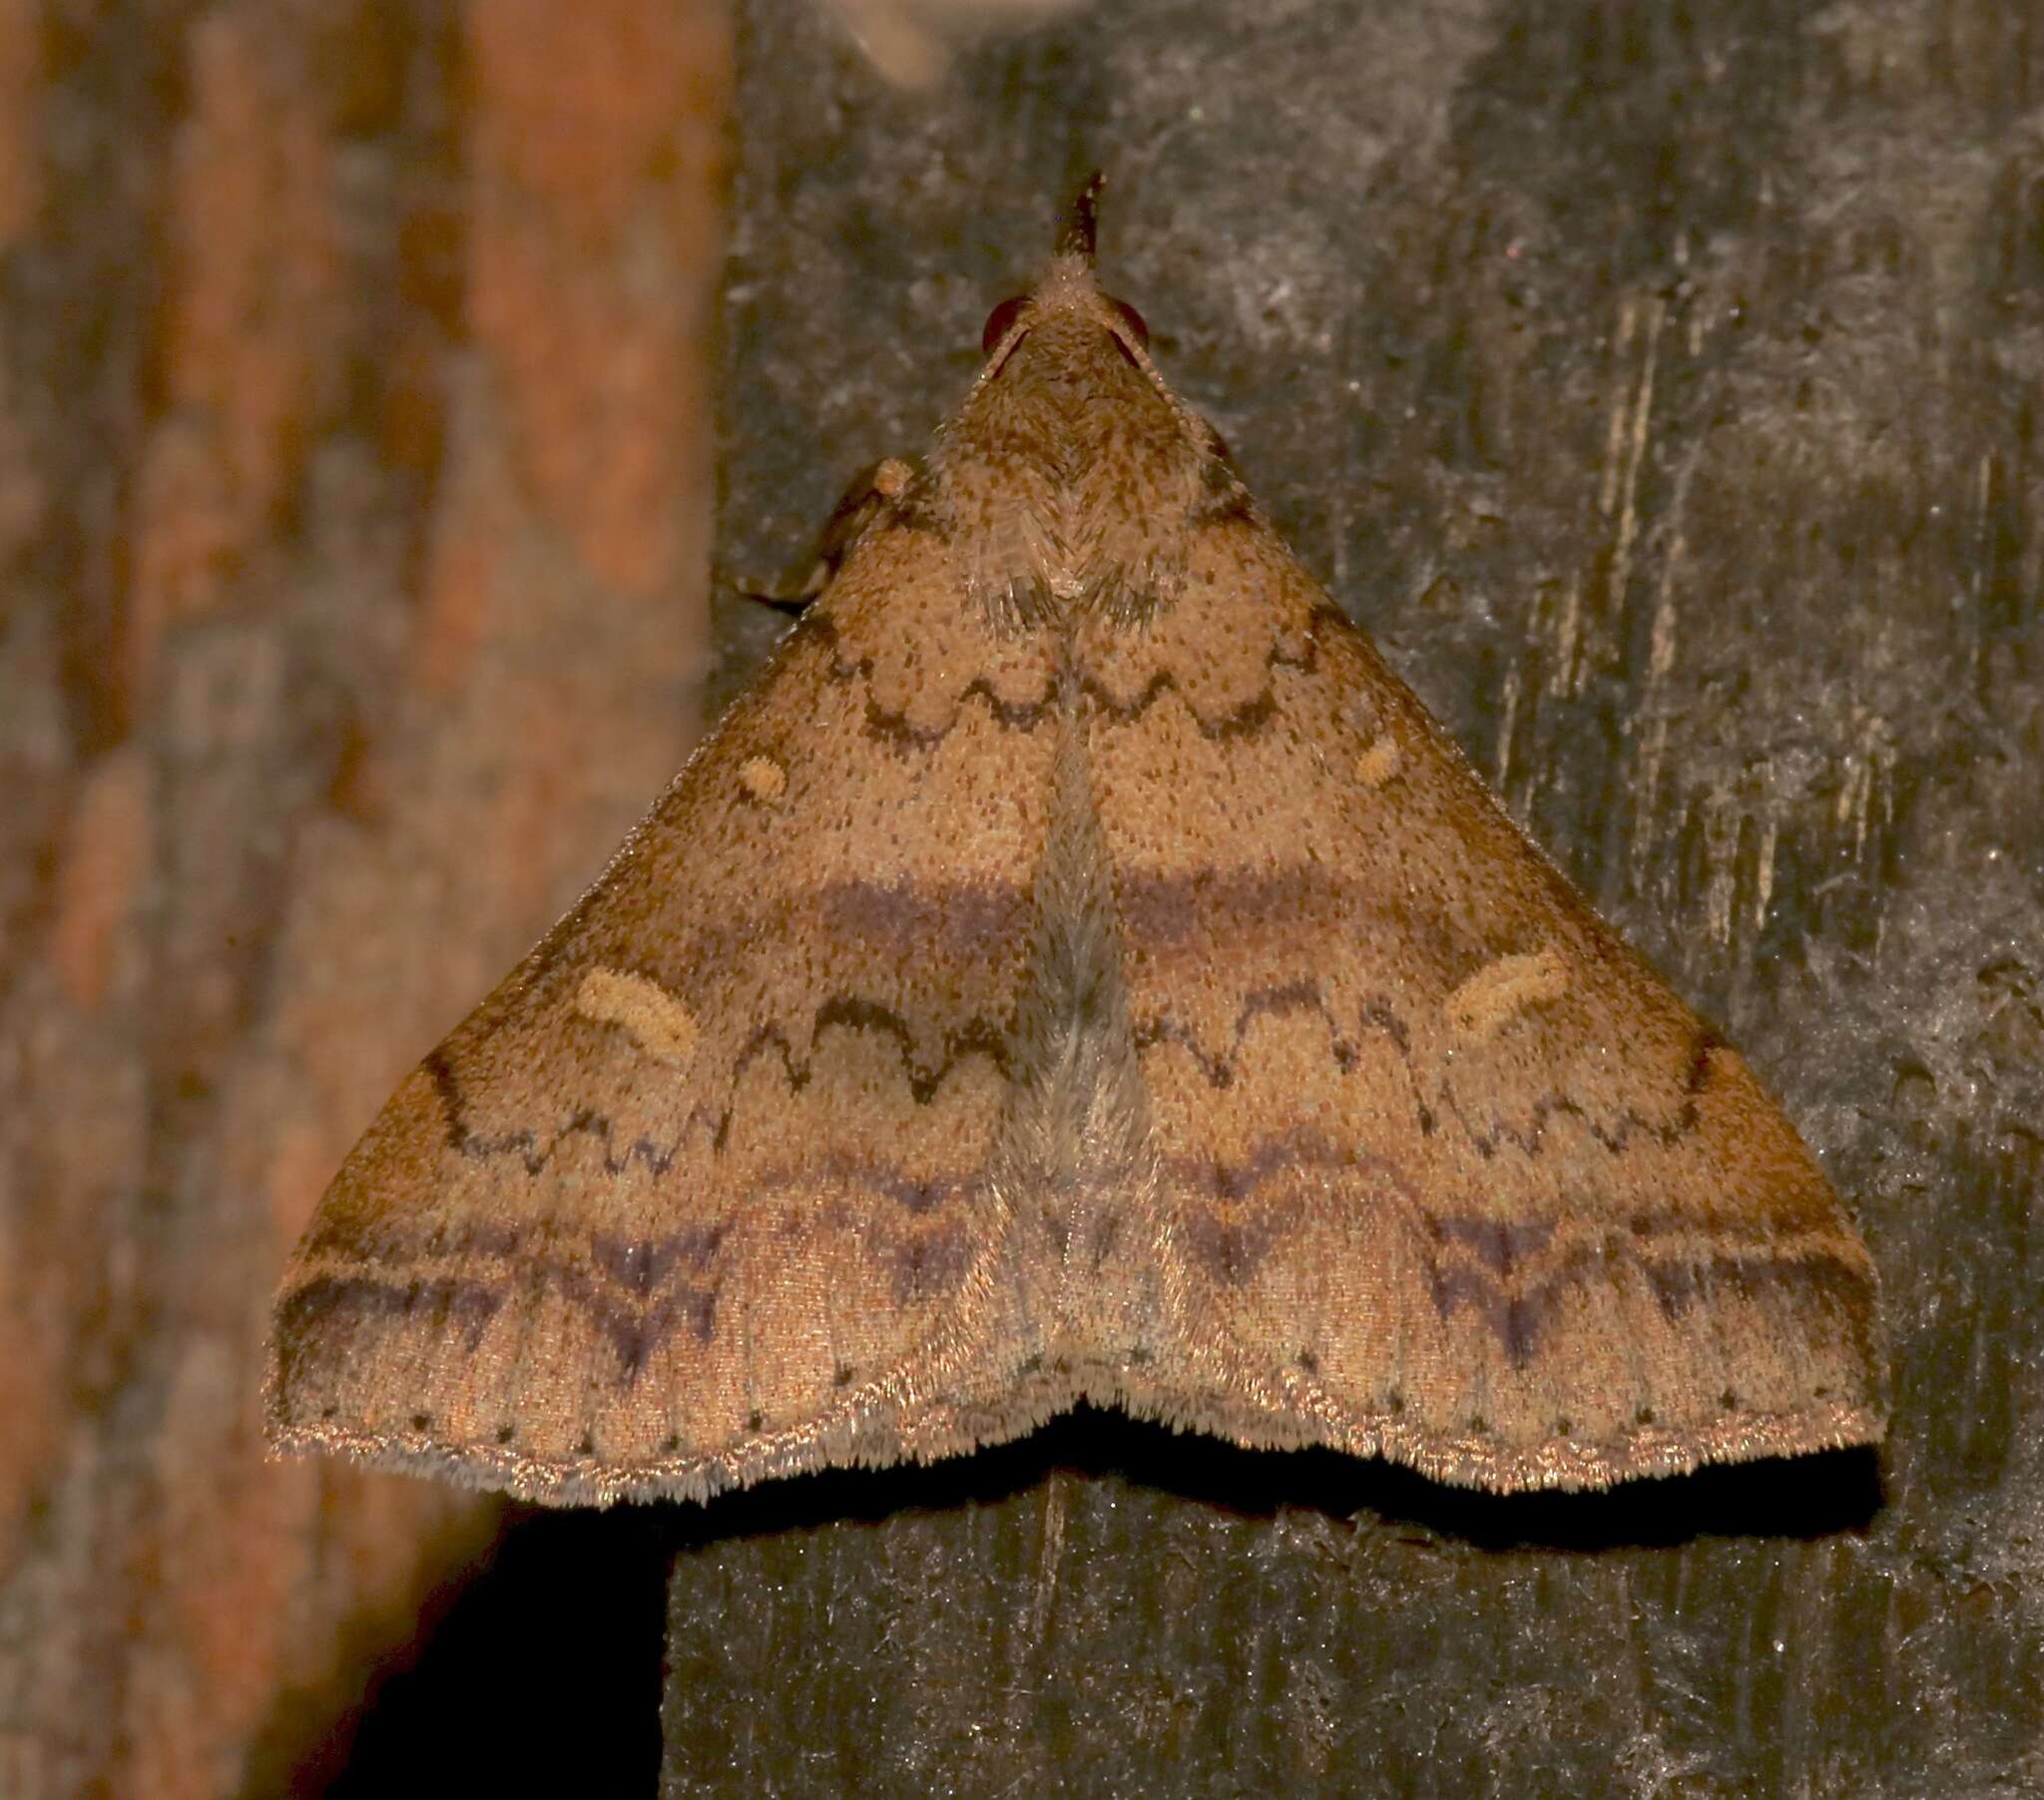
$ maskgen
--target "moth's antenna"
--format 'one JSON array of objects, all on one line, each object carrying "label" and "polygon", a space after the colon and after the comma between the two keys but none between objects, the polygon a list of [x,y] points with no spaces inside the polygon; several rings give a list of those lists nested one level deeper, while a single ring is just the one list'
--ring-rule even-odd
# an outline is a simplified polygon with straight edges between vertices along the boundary
[{"label": "moth's antenna", "polygon": [[1095,259],[1098,206],[1100,196],[1106,185],[1104,173],[1097,170],[1088,176],[1080,188],[1060,229],[1054,252],[1059,256],[1078,255],[1091,267]]}]

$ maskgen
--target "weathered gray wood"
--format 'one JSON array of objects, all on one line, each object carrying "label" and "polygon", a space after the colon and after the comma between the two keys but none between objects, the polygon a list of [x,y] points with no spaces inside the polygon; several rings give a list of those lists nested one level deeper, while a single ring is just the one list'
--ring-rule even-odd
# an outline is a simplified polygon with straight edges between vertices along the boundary
[{"label": "weathered gray wood", "polygon": [[1610,916],[1742,1044],[1853,1199],[1887,1283],[1898,1385],[1889,1453],[1729,1471],[1600,1498],[1487,1502],[1330,1457],[1255,1457],[1093,1416],[956,1466],[783,1484],[676,1516],[665,1720],[667,1793],[2015,1794],[2043,1784],[2037,1181],[2044,1160],[2044,581],[2037,426],[2044,358],[2044,19],[1992,3],[1244,7],[1131,0],[968,50],[934,90],[890,92],[827,19],[756,3],[742,78],[742,170],[727,304],[724,566],[787,567],[858,465],[922,442],[971,375],[980,317],[1036,267],[1061,194],[1091,164],[1110,171],[1102,273],[1147,313],[1173,379],[1218,422],[1285,531]]}]

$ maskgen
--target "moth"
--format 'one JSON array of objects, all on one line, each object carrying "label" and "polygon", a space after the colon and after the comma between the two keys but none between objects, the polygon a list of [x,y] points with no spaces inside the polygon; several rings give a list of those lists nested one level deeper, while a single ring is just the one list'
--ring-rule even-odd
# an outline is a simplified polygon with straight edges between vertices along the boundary
[{"label": "moth", "polygon": [[992,311],[981,372],[922,468],[882,463],[812,604],[586,896],[399,1088],[340,1169],[281,1280],[266,1389],[268,1433],[280,1451],[330,1451],[564,1505],[687,1496],[826,1466],[937,1459],[1013,1437],[1083,1400],[1257,1447],[1330,1446],[1485,1490],[1574,1489],[1879,1439],[1884,1381],[1874,1267],[1811,1154],[1736,1053],[1612,932],[1519,830],[1422,705],[1272,531],[1213,429],[1166,384],[1137,311],[1096,284],[1089,187],[1037,288]]}]

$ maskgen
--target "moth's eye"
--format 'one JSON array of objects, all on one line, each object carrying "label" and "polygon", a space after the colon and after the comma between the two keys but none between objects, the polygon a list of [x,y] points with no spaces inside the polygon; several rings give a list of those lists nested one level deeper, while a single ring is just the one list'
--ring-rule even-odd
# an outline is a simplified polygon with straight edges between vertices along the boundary
[{"label": "moth's eye", "polygon": [[1149,342],[1149,332],[1147,323],[1140,312],[1133,305],[1116,298],[1110,298],[1110,303],[1137,344],[1147,349]]},{"label": "moth's eye", "polygon": [[982,354],[989,355],[1014,326],[1027,302],[1025,296],[1014,296],[1000,302],[989,314],[982,333]]}]

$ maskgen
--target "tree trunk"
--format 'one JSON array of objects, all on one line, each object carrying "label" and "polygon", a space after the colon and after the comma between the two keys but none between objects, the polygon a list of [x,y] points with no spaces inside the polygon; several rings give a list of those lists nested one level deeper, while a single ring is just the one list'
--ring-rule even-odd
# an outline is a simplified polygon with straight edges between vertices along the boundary
[{"label": "tree trunk", "polygon": [[715,0],[535,0],[67,6],[0,0],[0,1793],[183,1798],[311,1790],[335,1761],[366,1676],[414,1637],[427,1592],[490,1540],[497,1508],[437,1485],[263,1459],[256,1400],[268,1300],[285,1250],[341,1155],[395,1082],[575,894],[685,752],[697,719],[710,485],[705,343],[721,223],[729,28]]}]

